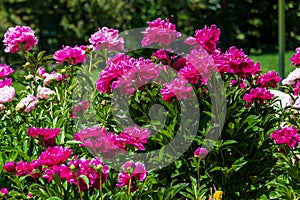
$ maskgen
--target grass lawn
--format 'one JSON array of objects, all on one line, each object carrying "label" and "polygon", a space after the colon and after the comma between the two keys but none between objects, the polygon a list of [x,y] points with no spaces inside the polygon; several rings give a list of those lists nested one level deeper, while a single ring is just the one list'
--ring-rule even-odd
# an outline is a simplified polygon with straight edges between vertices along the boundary
[{"label": "grass lawn", "polygon": [[[256,62],[260,62],[261,64],[261,69],[265,71],[266,72],[272,70],[274,70],[279,73],[279,58],[278,53],[274,53],[272,54],[254,55],[252,55],[248,56]],[[282,78],[284,78],[292,71],[296,68],[295,67],[291,67],[290,64],[289,58],[291,58],[294,53],[295,55],[295,51],[287,51],[285,55],[285,63],[284,67],[285,77]]]}]

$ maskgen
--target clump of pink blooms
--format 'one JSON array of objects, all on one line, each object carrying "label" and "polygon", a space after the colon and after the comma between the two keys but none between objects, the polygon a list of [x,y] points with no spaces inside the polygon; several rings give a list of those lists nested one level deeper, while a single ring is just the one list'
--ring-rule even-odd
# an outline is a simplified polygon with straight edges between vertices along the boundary
[{"label": "clump of pink blooms", "polygon": [[119,31],[115,29],[112,29],[105,27],[101,28],[99,28],[97,32],[91,35],[91,36],[89,39],[89,41],[92,45],[94,50],[101,50],[106,49],[112,51],[123,51],[124,49],[124,40],[123,38],[119,36]]},{"label": "clump of pink blooms", "polygon": [[288,146],[288,147],[293,148],[297,147],[300,141],[299,133],[298,133],[299,131],[295,126],[291,127],[287,126],[279,130],[275,130],[270,136],[278,145],[282,144]]},{"label": "clump of pink blooms", "polygon": [[164,84],[160,91],[162,98],[163,101],[171,102],[173,98],[181,99],[185,99],[192,96],[193,89],[192,86],[187,86],[188,82],[188,81],[183,78],[179,78],[181,77],[177,78],[176,78],[169,83]]},{"label": "clump of pink blooms", "polygon": [[198,147],[194,152],[194,157],[198,157],[202,159],[204,159],[208,154],[209,153],[207,149],[202,147]]},{"label": "clump of pink blooms", "polygon": [[58,72],[52,71],[50,74],[46,72],[44,68],[42,67],[41,67],[37,70],[36,74],[41,77],[45,80],[43,81],[46,86],[50,86],[51,83],[56,82],[64,81],[68,78],[66,74],[56,73]]},{"label": "clump of pink blooms", "polygon": [[171,44],[172,42],[181,37],[181,33],[176,31],[176,27],[175,24],[170,23],[168,19],[163,20],[159,18],[153,21],[149,22],[147,22],[148,26],[144,32],[141,32],[145,35],[141,42],[143,47],[145,47],[149,46],[154,43],[161,44],[159,45],[167,46]]},{"label": "clump of pink blooms", "polygon": [[89,106],[89,102],[88,100],[84,100],[78,103],[78,104],[74,106],[70,114],[71,119],[72,118],[76,118],[77,117],[76,114],[80,114],[84,111],[88,109],[90,105]]},{"label": "clump of pink blooms", "polygon": [[14,70],[8,65],[4,64],[0,64],[0,103],[0,110],[4,109],[6,107],[2,104],[5,103],[10,102],[14,99],[15,95],[15,90],[13,86],[12,88],[12,79],[7,77],[11,76],[14,72]]},{"label": "clump of pink blooms", "polygon": [[31,127],[27,129],[27,131],[28,135],[38,140],[40,145],[41,145],[47,148],[56,145],[56,140],[55,142],[56,136],[60,134],[60,128],[54,128],[56,129],[50,128],[45,128]]},{"label": "clump of pink blooms", "polygon": [[264,101],[270,100],[275,96],[272,93],[265,88],[252,88],[250,91],[250,93],[245,94],[243,98],[244,101],[246,101],[246,107],[250,107],[251,106],[253,102],[257,102],[259,104],[264,104]]},{"label": "clump of pink blooms", "polygon": [[[137,180],[142,181],[144,181],[145,180],[147,176],[147,172],[144,164],[140,162],[137,162],[129,161],[125,163],[124,164],[122,167],[124,171],[120,172],[118,175],[118,182],[116,186],[119,187],[125,186],[131,184],[130,187],[130,191],[132,192],[136,190],[137,188]],[[131,178],[131,182],[130,180]]]},{"label": "clump of pink blooms", "polygon": [[37,38],[35,37],[34,32],[30,27],[24,26],[17,26],[15,27],[10,27],[4,35],[4,39],[3,41],[6,47],[4,51],[8,53],[11,53],[20,52],[21,50],[19,46],[21,43],[23,46],[25,51],[28,51],[32,49],[38,42]]},{"label": "clump of pink blooms", "polygon": [[34,96],[32,94],[28,94],[26,97],[22,98],[18,104],[16,106],[16,110],[19,111],[23,110],[23,111],[27,113],[28,112],[32,111],[36,106],[38,102],[38,99]]},{"label": "clump of pink blooms", "polygon": [[191,45],[195,45],[195,48],[199,48],[199,45],[203,47],[204,49],[210,53],[214,52],[219,41],[220,31],[220,29],[215,26],[217,25],[214,24],[209,27],[205,25],[203,29],[195,31],[194,37],[188,37],[185,41],[186,44]]},{"label": "clump of pink blooms", "polygon": [[58,64],[65,62],[67,62],[73,65],[80,64],[78,63],[83,63],[86,59],[86,51],[81,48],[82,47],[74,46],[76,47],[65,46],[60,50],[56,51],[53,55],[54,60],[56,60]]}]

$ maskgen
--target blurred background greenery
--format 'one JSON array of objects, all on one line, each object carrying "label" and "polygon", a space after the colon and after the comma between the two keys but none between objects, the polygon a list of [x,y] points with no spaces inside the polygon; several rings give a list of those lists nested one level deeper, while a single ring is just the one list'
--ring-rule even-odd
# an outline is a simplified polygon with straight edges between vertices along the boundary
[{"label": "blurred background greenery", "polygon": [[[196,29],[200,29],[206,24],[208,25],[215,24],[221,29],[220,46],[224,50],[233,45],[243,49],[247,54],[253,55],[254,59],[261,58],[268,61],[273,60],[266,65],[276,65],[273,69],[278,69],[278,62],[272,62],[277,59],[278,43],[278,5],[278,1],[243,0],[155,0],[51,0],[0,0],[0,34],[3,41],[3,35],[9,27],[19,25],[25,25],[29,26],[36,31],[39,41],[38,50],[46,50],[50,53],[61,48],[62,45],[71,45],[69,46],[88,44],[88,38],[101,27],[106,26],[112,28],[116,28],[121,31],[141,27],[147,27],[147,21],[155,20],[157,17],[166,18],[170,18],[171,22],[175,23],[178,31],[187,35],[192,35]],[[296,47],[300,46],[300,26],[296,25],[300,23],[300,7],[299,0],[286,0],[286,49],[294,51]],[[4,54],[4,45],[2,45],[0,53],[1,61],[6,61],[13,60],[12,55]],[[266,64],[262,60],[262,65]]]}]

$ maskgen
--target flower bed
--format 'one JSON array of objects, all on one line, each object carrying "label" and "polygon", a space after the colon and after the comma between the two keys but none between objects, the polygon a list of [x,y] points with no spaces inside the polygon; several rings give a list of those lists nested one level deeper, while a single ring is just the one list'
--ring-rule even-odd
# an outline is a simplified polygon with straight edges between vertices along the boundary
[{"label": "flower bed", "polygon": [[[176,26],[167,20],[158,19],[148,23],[148,28],[126,31],[120,34],[118,30],[103,27],[91,36],[87,46],[64,46],[52,55],[46,55],[45,51],[37,52],[31,51],[38,41],[31,28],[23,26],[12,27],[4,35],[5,53],[19,53],[23,59],[22,64],[0,64],[0,132],[1,136],[0,145],[2,151],[0,155],[0,196],[7,199],[189,199],[295,199],[300,197],[299,158],[299,125],[298,121],[300,77],[299,71],[300,61],[300,52],[298,48],[291,59],[291,65],[297,67],[282,83],[285,94],[275,90],[281,79],[275,71],[261,72],[260,63],[255,63],[242,50],[234,46],[225,51],[218,48],[220,29],[214,25],[206,26],[200,30],[196,30],[194,36],[188,37],[176,30]],[[25,77],[11,78],[15,70],[21,66],[25,71]],[[25,89],[18,90],[14,88],[16,83],[23,85]]]}]

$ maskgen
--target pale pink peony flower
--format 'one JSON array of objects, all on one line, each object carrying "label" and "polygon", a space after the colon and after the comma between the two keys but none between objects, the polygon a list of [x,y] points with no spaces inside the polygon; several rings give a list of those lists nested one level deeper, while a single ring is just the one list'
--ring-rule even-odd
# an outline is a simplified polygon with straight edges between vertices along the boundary
[{"label": "pale pink peony flower", "polygon": [[284,108],[288,106],[290,106],[293,101],[290,95],[285,93],[278,90],[269,90],[272,95],[273,93],[274,97],[272,98],[276,98],[279,100],[276,102],[276,106],[280,108]]},{"label": "pale pink peony flower", "polygon": [[1,104],[0,105],[0,111],[5,109],[6,108],[5,105]]},{"label": "pale pink peony flower", "polygon": [[5,86],[1,88],[0,89],[0,103],[4,103],[9,102],[13,100],[15,95],[15,89],[11,86]]},{"label": "pale pink peony flower", "polygon": [[32,47],[36,45],[38,41],[34,34],[34,32],[30,27],[24,26],[15,26],[17,27],[12,27],[8,29],[4,36],[4,40],[3,41],[6,47],[4,51],[9,53],[20,52],[21,50],[18,45],[20,43],[22,43],[24,45],[25,51],[28,51],[32,49]]},{"label": "pale pink peony flower", "polygon": [[158,44],[166,46],[170,45],[173,41],[180,37],[181,37],[181,33],[176,31],[176,26],[168,21],[170,20],[168,19],[163,20],[159,18],[151,22],[147,22],[149,26],[148,27],[144,32],[141,32],[145,35],[141,43],[142,43],[143,48],[144,47],[148,46],[154,43],[158,43]]},{"label": "pale pink peony flower", "polygon": [[69,62],[74,65],[84,62],[86,59],[86,51],[79,47],[75,46],[75,47],[66,46],[62,48],[64,49],[59,50],[54,53],[53,57],[57,62],[58,63]]},{"label": "pale pink peony flower", "polygon": [[48,88],[44,87],[38,89],[37,98],[40,99],[45,99],[47,100],[50,96],[51,95],[57,95],[55,94],[57,93],[52,90]]},{"label": "pale pink peony flower", "polygon": [[36,104],[38,103],[38,99],[32,95],[30,94],[28,94],[25,98],[21,99],[21,101],[17,104],[16,109],[18,111],[24,109],[24,112],[29,112],[34,109],[35,109]]},{"label": "pale pink peony flower", "polygon": [[283,85],[292,85],[296,83],[298,79],[299,81],[300,79],[300,68],[297,68],[289,74],[282,82]]},{"label": "pale pink peony flower", "polygon": [[90,36],[89,42],[93,45],[93,49],[95,50],[99,50],[106,49],[113,51],[123,51],[124,49],[124,40],[121,36],[120,38],[118,30],[114,29],[106,28],[108,27],[98,28],[98,32],[97,32]]},{"label": "pale pink peony flower", "polygon": [[0,77],[7,77],[12,75],[14,71],[14,69],[13,69],[8,65],[4,64],[0,64]]}]

